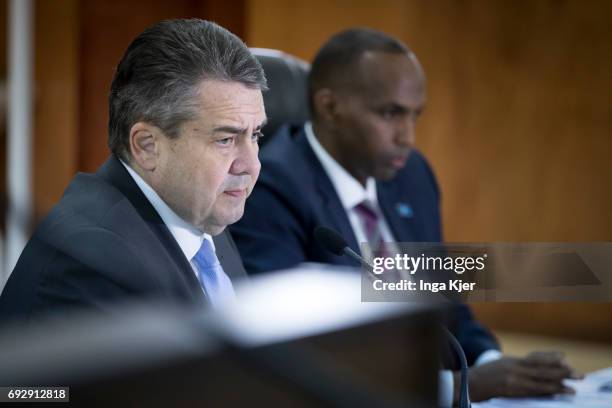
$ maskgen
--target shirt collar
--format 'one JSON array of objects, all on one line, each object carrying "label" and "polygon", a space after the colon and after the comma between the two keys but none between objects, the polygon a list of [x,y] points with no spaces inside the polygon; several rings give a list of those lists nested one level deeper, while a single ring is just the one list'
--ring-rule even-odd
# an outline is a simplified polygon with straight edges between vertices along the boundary
[{"label": "shirt collar", "polygon": [[213,250],[215,249],[214,242],[209,234],[203,233],[176,214],[162,199],[157,193],[138,173],[125,163],[120,161],[148,200],[160,216],[177,242],[182,251],[188,260],[192,259],[200,248],[204,238],[211,243]]},{"label": "shirt collar", "polygon": [[315,155],[321,164],[331,181],[345,210],[351,210],[357,205],[367,200],[377,207],[377,192],[375,179],[372,176],[367,179],[365,188],[345,169],[329,154],[317,139],[312,127],[312,123],[309,120],[304,126],[306,137]]}]

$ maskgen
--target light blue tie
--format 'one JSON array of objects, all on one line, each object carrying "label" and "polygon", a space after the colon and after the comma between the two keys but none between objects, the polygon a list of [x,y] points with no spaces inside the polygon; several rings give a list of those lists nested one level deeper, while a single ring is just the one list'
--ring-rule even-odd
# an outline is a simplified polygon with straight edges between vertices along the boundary
[{"label": "light blue tie", "polygon": [[217,308],[222,304],[235,299],[235,294],[231,281],[223,269],[208,239],[204,239],[200,248],[192,259],[198,271],[198,276],[201,286],[205,293],[213,308]]}]

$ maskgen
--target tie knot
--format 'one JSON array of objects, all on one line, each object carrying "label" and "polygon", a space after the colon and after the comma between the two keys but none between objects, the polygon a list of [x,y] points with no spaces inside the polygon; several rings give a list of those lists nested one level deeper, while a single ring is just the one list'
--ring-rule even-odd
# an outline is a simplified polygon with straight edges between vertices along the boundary
[{"label": "tie knot", "polygon": [[370,204],[368,200],[365,200],[355,206],[355,209],[360,216],[367,222],[377,222],[379,217],[375,210],[373,208],[372,204]]},{"label": "tie knot", "polygon": [[219,263],[218,259],[210,241],[206,239],[203,239],[201,246],[195,255],[194,254],[193,260],[198,266],[206,268],[214,266]]}]

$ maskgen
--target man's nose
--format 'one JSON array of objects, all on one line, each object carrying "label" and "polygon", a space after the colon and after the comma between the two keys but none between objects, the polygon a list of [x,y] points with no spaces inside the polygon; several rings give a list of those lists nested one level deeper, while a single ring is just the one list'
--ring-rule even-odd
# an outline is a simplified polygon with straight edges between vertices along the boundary
[{"label": "man's nose", "polygon": [[416,125],[416,120],[413,115],[409,115],[406,119],[399,124],[396,130],[396,145],[407,148],[411,148],[414,146],[416,139],[415,129]]},{"label": "man's nose", "polygon": [[238,146],[237,155],[230,168],[230,173],[235,175],[248,174],[252,175],[258,173],[261,166],[258,156],[259,148],[257,143],[254,143],[250,141],[243,143]]}]

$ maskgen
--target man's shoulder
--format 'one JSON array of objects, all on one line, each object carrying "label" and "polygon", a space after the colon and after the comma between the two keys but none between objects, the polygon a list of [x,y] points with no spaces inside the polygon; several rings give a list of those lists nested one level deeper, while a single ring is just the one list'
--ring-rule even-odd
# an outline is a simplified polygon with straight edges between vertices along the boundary
[{"label": "man's shoulder", "polygon": [[[97,175],[81,173],[76,175],[67,188],[62,198],[39,224],[20,257],[0,298],[0,311],[5,314],[6,319],[18,318],[77,305],[91,305],[99,300],[124,295],[125,291],[154,290],[155,282],[146,278],[146,271],[136,254],[143,250],[140,242],[150,242],[140,218],[133,216],[137,213],[117,188]],[[139,235],[143,236],[141,240],[133,239]]]},{"label": "man's shoulder", "polygon": [[66,189],[61,199],[51,210],[39,225],[38,231],[47,231],[51,230],[57,233],[60,230],[70,230],[100,226],[103,221],[118,204],[126,201],[125,196],[115,187],[95,174],[80,173],[75,176]]}]

